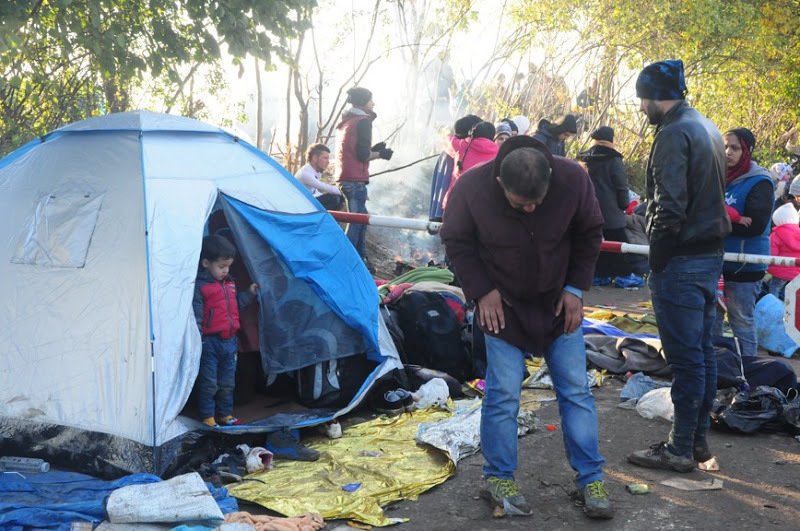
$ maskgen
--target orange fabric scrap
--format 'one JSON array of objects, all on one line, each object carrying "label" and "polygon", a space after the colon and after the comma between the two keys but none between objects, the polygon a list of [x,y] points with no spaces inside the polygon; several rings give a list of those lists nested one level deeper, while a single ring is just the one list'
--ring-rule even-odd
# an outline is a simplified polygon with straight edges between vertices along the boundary
[{"label": "orange fabric scrap", "polygon": [[321,515],[317,513],[310,513],[296,517],[279,517],[264,515],[253,515],[247,512],[234,512],[225,515],[225,523],[239,523],[248,524],[254,527],[256,531],[316,531],[325,527],[325,522]]}]

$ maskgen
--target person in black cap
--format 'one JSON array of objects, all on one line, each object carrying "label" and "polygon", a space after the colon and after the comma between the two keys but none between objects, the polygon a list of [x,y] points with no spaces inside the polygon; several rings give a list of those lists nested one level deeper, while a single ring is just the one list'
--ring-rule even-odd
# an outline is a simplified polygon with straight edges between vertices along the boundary
[{"label": "person in black cap", "polygon": [[628,455],[628,460],[636,465],[691,473],[697,462],[704,462],[712,458],[707,439],[710,422],[709,412],[716,394],[717,379],[716,358],[712,343],[712,327],[715,316],[717,282],[722,269],[723,239],[732,230],[725,206],[724,192],[726,163],[725,147],[719,129],[685,101],[686,87],[682,60],[666,60],[648,65],[639,74],[636,84],[641,110],[656,129],[646,172],[646,225],[650,242],[649,261],[651,272],[648,281],[663,350],[673,373],[671,393],[674,410],[674,418],[668,440]]},{"label": "person in black cap", "polygon": [[554,123],[542,118],[537,125],[537,130],[532,137],[543,143],[553,155],[565,156],[565,141],[571,136],[577,134],[577,121],[574,115],[568,114],[559,121]]},{"label": "person in black cap", "polygon": [[[352,105],[342,114],[342,120],[337,126],[337,162],[335,178],[347,200],[348,211],[367,214],[366,203],[368,198],[367,189],[369,182],[369,161],[379,158],[390,160],[394,152],[383,141],[372,146],[372,123],[377,116],[373,111],[374,105],[371,91],[362,87],[352,87],[347,92],[347,102]],[[369,269],[371,267],[366,252],[366,225],[351,222],[347,229],[347,236]]]},{"label": "person in black cap", "polygon": [[[615,149],[613,127],[601,126],[590,135],[594,142],[590,148],[578,154],[578,160],[584,163],[594,186],[594,190],[604,219],[603,234],[604,240],[626,242],[626,219],[625,210],[629,202],[628,195],[628,181],[621,153]],[[595,278],[624,277],[630,275],[631,269],[624,254],[614,253],[600,253],[595,270]]]},{"label": "person in black cap", "polygon": [[[733,223],[731,234],[725,238],[725,250],[729,252],[770,255],[770,222],[774,204],[774,187],[769,171],[753,161],[752,156],[756,141],[752,132],[744,127],[728,130],[724,135],[727,167],[726,176],[725,199],[732,222],[749,219],[749,223]],[[742,356],[757,357],[757,340],[754,319],[755,304],[767,268],[767,264],[744,264],[736,262],[725,262],[723,266],[724,288],[728,318],[732,330],[738,341]],[[718,307],[714,329],[714,335],[722,336],[723,318],[724,312]]]}]

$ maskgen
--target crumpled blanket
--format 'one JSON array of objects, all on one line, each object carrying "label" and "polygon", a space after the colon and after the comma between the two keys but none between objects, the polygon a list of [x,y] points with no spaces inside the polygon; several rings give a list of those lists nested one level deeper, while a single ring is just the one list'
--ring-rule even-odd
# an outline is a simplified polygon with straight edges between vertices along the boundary
[{"label": "crumpled blanket", "polygon": [[656,376],[666,377],[672,374],[664,356],[659,339],[651,338],[615,337],[596,334],[586,334],[584,338],[588,361],[596,367],[618,374],[623,374],[629,371],[634,372],[642,372]]},{"label": "crumpled blanket", "polygon": [[325,523],[321,515],[317,513],[310,513],[296,517],[280,517],[264,515],[253,515],[247,512],[235,512],[225,515],[225,523],[240,523],[252,525],[256,531],[316,531],[325,527]]}]

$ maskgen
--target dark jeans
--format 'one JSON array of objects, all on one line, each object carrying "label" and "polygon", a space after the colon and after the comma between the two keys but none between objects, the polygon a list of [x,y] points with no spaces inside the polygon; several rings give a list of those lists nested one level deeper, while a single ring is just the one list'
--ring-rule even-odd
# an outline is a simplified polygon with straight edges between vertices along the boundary
[{"label": "dark jeans", "polygon": [[716,289],[722,266],[722,254],[673,257],[661,273],[652,272],[648,281],[663,349],[673,374],[671,395],[675,410],[672,430],[669,439],[669,450],[678,456],[691,457],[694,446],[707,446],[706,438],[710,424],[709,412],[712,407],[717,387],[717,373],[716,358],[712,343],[712,330],[716,314],[715,307]]},{"label": "dark jeans", "polygon": [[333,194],[326,193],[318,196],[316,198],[322,205],[326,210],[334,210],[338,211],[342,208],[344,200],[342,196]]},{"label": "dark jeans", "polygon": [[233,408],[233,394],[235,386],[235,379],[238,345],[237,337],[223,339],[216,335],[202,337],[202,350],[199,373],[197,379],[197,391],[199,415],[201,419],[215,416],[224,417],[232,414]]},{"label": "dark jeans", "polygon": [[[367,213],[366,202],[368,199],[367,184],[363,182],[342,181],[340,186],[343,193],[347,200],[348,211],[352,213]],[[365,238],[366,232],[366,224],[350,223],[346,231],[347,236],[361,257],[366,261],[367,257]]]}]

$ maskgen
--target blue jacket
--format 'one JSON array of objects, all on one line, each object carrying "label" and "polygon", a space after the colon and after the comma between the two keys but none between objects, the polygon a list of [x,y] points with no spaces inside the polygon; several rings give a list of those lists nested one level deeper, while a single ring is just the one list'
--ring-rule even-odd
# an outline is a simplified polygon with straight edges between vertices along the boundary
[{"label": "blue jacket", "polygon": [[[725,203],[744,216],[748,215],[745,208],[747,198],[754,186],[764,181],[772,183],[768,170],[752,162],[750,169],[727,185],[725,192]],[[769,233],[771,224],[767,222],[762,232],[755,236],[744,237],[730,234],[725,238],[724,247],[726,252],[765,255],[770,255]],[[737,273],[766,271],[768,266],[764,264],[746,264],[725,261],[723,271],[727,273]]]}]

